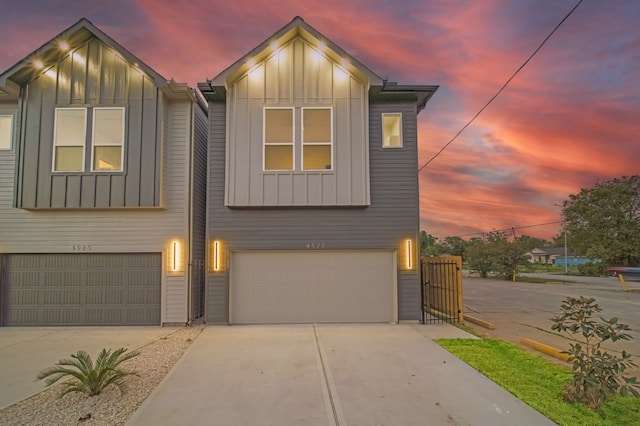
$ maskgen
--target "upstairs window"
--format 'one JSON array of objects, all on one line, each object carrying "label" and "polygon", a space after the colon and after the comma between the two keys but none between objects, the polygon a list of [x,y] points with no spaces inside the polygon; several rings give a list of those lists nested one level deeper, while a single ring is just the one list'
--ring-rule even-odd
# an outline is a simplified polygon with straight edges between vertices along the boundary
[{"label": "upstairs window", "polygon": [[124,140],[124,108],[95,108],[93,118],[93,135],[92,140],[93,152],[92,171],[122,171],[123,150]]},{"label": "upstairs window", "polygon": [[55,114],[53,171],[84,171],[84,148],[86,140],[86,118],[87,112],[86,108],[57,108]]},{"label": "upstairs window", "polygon": [[382,148],[399,148],[403,147],[402,126],[402,117],[401,113],[389,113],[385,114],[382,114]]},{"label": "upstairs window", "polygon": [[303,133],[302,131],[302,170],[332,170],[332,109],[328,108],[302,108]]},{"label": "upstairs window", "polygon": [[[125,110],[121,107],[95,107],[93,108],[57,108],[55,114],[53,166],[53,172],[81,172],[86,169],[85,158],[85,147],[90,144],[91,154],[90,171],[105,171],[118,172],[123,170],[123,156],[125,125]],[[90,133],[90,141],[86,140]]]},{"label": "upstairs window", "polygon": [[12,147],[12,136],[13,128],[12,130],[13,119],[13,115],[0,115],[0,150],[10,150]]},{"label": "upstairs window", "polygon": [[264,170],[294,170],[294,108],[265,108],[264,113]]},{"label": "upstairs window", "polygon": [[[264,108],[264,171],[321,170],[332,170],[333,127],[332,108],[296,108]],[[296,133],[295,122],[302,123],[302,128],[300,132]],[[295,152],[301,154],[301,160],[297,161]]]}]

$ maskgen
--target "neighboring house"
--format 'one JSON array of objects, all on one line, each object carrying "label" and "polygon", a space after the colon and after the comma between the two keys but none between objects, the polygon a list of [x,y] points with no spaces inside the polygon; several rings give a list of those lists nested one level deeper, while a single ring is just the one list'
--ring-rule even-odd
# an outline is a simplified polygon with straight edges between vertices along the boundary
[{"label": "neighboring house", "polygon": [[[536,247],[530,251],[525,254],[528,258],[528,262],[532,263],[555,264],[555,260],[559,257],[565,257],[565,251],[564,247]],[[569,256],[573,256],[575,255],[569,252]]]},{"label": "neighboring house", "polygon": [[206,320],[210,323],[232,323],[390,322],[421,319],[421,299],[418,246],[419,214],[417,116],[438,87],[434,86],[407,86],[388,83],[298,17],[213,79],[197,85],[209,102],[209,176],[207,228],[210,258],[206,294]]},{"label": "neighboring house", "polygon": [[183,324],[203,314],[203,266],[205,258],[206,142],[207,108],[203,99],[186,85],[168,81],[83,18],[0,75],[0,325],[54,325]]}]

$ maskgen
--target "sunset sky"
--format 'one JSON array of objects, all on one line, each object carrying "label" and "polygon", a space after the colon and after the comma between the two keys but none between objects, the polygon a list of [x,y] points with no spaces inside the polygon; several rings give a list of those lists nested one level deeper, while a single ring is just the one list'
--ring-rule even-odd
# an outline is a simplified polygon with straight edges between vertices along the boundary
[{"label": "sunset sky", "polygon": [[[216,75],[298,15],[308,23],[381,76],[402,84],[440,85],[439,89],[419,116],[419,165],[424,164],[472,118],[579,0],[328,0],[322,1],[284,0],[109,0],[26,0],[3,2],[0,17],[0,72],[4,71],[81,18],[88,19],[160,74],[192,86]],[[572,194],[599,181],[640,172],[640,0],[585,0],[516,78],[467,130],[421,173],[421,228],[440,238],[559,221],[559,204]],[[549,239],[560,231],[560,224],[519,229],[515,232]]]}]

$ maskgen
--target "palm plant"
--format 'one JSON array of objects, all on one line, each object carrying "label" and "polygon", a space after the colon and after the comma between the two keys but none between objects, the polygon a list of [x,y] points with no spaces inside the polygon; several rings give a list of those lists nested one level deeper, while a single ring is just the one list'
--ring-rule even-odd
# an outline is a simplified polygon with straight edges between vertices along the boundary
[{"label": "palm plant", "polygon": [[117,386],[122,396],[126,390],[124,378],[131,375],[138,376],[137,372],[124,370],[118,367],[124,362],[139,355],[137,351],[126,353],[127,348],[121,348],[114,351],[105,349],[100,352],[94,364],[88,353],[84,351],[78,351],[76,355],[71,355],[72,359],[63,359],[57,362],[54,366],[44,370],[37,375],[38,380],[46,379],[44,383],[49,386],[68,376],[71,380],[64,382],[64,388],[60,396],[73,392],[81,392],[93,396],[100,394],[105,388],[111,385]]}]

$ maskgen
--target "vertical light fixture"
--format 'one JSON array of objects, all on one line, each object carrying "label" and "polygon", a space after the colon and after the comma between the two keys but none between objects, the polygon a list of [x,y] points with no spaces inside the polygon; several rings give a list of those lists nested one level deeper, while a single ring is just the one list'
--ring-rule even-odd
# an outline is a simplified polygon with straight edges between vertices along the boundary
[{"label": "vertical light fixture", "polygon": [[408,238],[405,242],[406,265],[406,266],[408,270],[412,270],[413,268],[413,247],[412,240]]},{"label": "vertical light fixture", "polygon": [[170,257],[169,261],[170,265],[170,271],[175,272],[179,272],[181,269],[181,243],[177,240],[172,240],[170,247]]},{"label": "vertical light fixture", "polygon": [[212,244],[211,254],[212,256],[211,263],[213,272],[217,272],[222,271],[222,245],[219,240],[215,240]]}]

